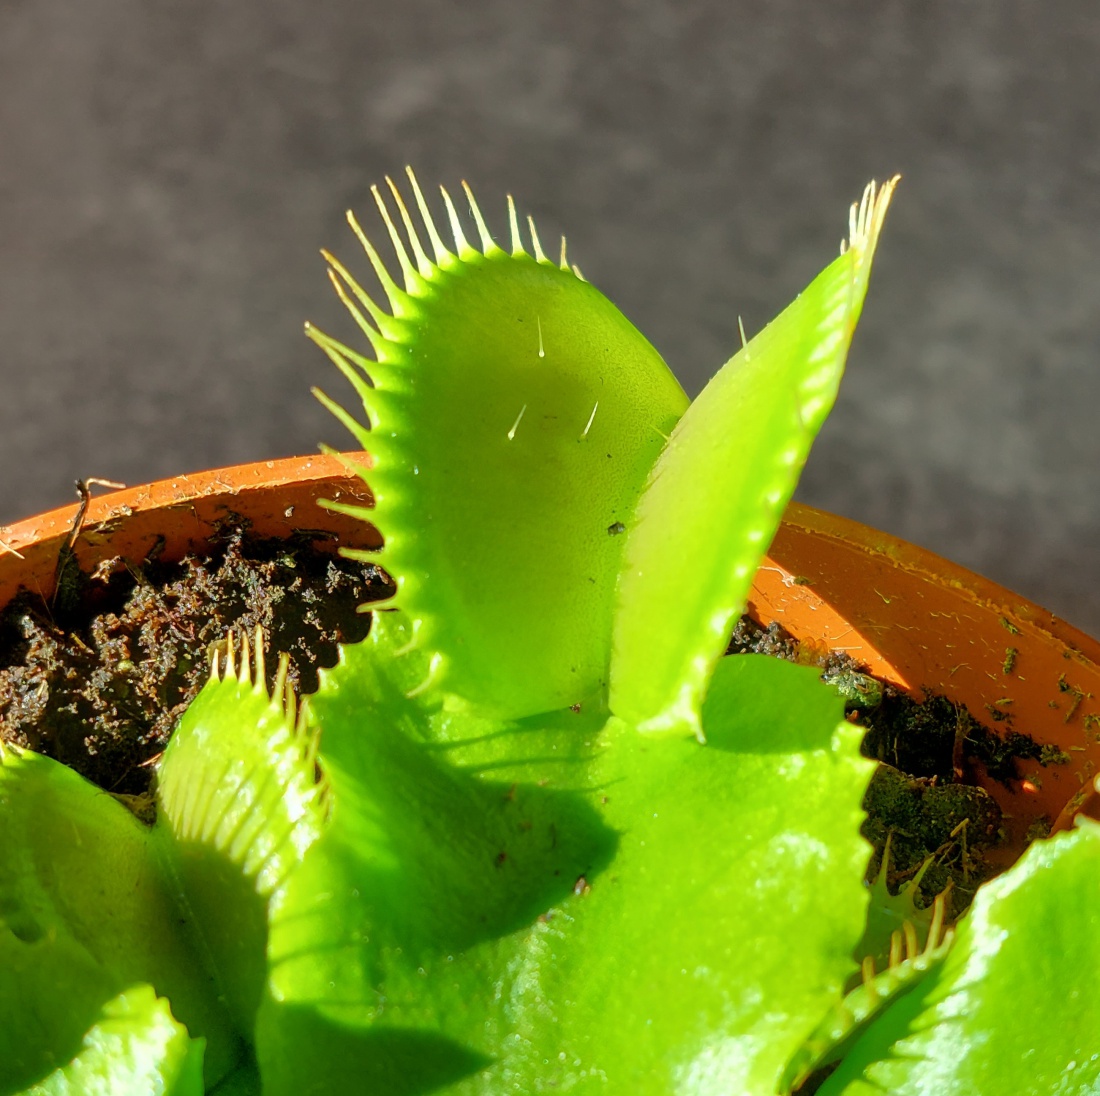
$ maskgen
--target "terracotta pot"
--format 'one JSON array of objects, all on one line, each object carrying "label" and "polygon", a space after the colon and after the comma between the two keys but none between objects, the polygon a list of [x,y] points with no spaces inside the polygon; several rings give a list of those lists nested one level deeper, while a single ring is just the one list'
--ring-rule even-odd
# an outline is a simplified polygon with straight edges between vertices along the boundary
[{"label": "terracotta pot", "polygon": [[[1096,810],[1092,782],[1100,757],[1100,644],[1050,614],[984,579],[923,550],[845,519],[793,503],[753,586],[749,608],[763,624],[776,620],[798,638],[845,650],[875,673],[918,697],[926,690],[943,694],[995,730],[1021,731],[1068,754],[1071,763],[1043,767],[1037,762],[1022,763],[1024,779],[1011,789],[993,781],[983,782],[1005,812],[1010,838],[1022,839],[1034,819],[1045,815],[1063,829],[1079,810]],[[139,562],[164,538],[159,558],[172,560],[201,549],[213,530],[227,521],[246,521],[259,536],[284,536],[296,531],[317,531],[317,546],[335,551],[336,541],[352,547],[379,548],[382,539],[372,527],[316,505],[323,498],[371,503],[369,491],[333,457],[317,456],[256,463],[176,478],[99,497],[90,503],[74,551],[83,570],[115,555]],[[77,509],[74,505],[0,529],[0,607],[22,586],[50,596],[59,552],[68,540]]]},{"label": "terracotta pot", "polygon": [[792,503],[754,584],[749,609],[763,621],[778,620],[799,639],[809,638],[846,651],[880,675],[920,699],[925,691],[944,695],[997,732],[1017,731],[1067,754],[1069,763],[1044,766],[1036,761],[1021,761],[1022,780],[1014,788],[977,776],[1004,811],[1010,849],[1019,845],[1035,819],[1046,816],[1055,830],[1067,827],[1078,812],[1095,813],[1099,803],[1092,784],[1100,763],[1100,643],[1036,605],[979,576],[914,545],[840,517]]},{"label": "terracotta pot", "polygon": [[[87,572],[102,560],[118,556],[140,562],[164,539],[158,558],[171,561],[202,548],[219,525],[242,520],[259,536],[282,537],[301,530],[318,531],[318,545],[335,551],[335,537],[350,547],[380,548],[381,538],[371,526],[317,506],[318,500],[335,498],[370,503],[370,492],[333,457],[321,455],[260,462],[182,476],[93,498],[73,549],[80,567]],[[75,503],[0,529],[0,606],[6,604],[21,585],[46,597],[51,595],[58,555],[69,538],[78,507]],[[353,454],[360,462],[369,463],[366,454]]]}]

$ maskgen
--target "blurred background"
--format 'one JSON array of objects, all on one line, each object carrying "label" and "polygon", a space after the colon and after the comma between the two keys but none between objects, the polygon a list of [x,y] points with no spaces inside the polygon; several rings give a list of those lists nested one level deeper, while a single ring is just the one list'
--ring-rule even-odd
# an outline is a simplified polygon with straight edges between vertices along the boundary
[{"label": "blurred background", "polygon": [[506,190],[538,221],[543,240],[567,233],[571,256],[651,339],[693,395],[736,347],[738,314],[751,336],[837,253],[849,207],[868,179],[903,173],[838,405],[808,465],[798,497],[937,550],[1100,634],[1100,7],[1088,0],[1008,0],[995,4],[765,0],[489,0],[482,2],[343,0],[167,0],[0,0],[0,524],[73,500],[73,479],[100,475],[130,484],[226,463],[313,451],[319,440],[345,445],[341,430],[307,395],[312,383],[344,396],[339,378],[301,333],[305,317],[348,339],[353,333],[329,290],[316,249],[326,244],[367,272],[342,218],[349,206],[370,215],[369,184],[412,163],[425,183],[469,181],[501,233]]}]

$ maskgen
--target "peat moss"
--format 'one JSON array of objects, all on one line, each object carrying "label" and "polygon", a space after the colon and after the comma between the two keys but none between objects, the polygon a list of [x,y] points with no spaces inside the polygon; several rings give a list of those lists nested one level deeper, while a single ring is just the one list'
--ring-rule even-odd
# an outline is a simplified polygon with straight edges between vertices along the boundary
[{"label": "peat moss", "polygon": [[919,883],[920,896],[926,905],[938,894],[947,891],[947,915],[952,921],[966,909],[979,885],[1002,869],[987,863],[986,854],[1003,842],[1001,811],[993,798],[983,788],[963,783],[939,783],[934,779],[907,774],[882,763],[874,773],[863,802],[868,815],[861,831],[875,848],[867,876],[877,875],[886,843],[890,840],[890,859],[887,872],[887,882],[893,892],[925,867]]},{"label": "peat moss", "polygon": [[61,597],[49,602],[24,590],[0,615],[0,739],[44,753],[69,765],[106,790],[128,796],[140,796],[148,790],[153,761],[162,750],[182,713],[207,678],[211,648],[224,642],[229,630],[252,633],[258,624],[264,628],[271,671],[279,652],[290,654],[290,681],[301,694],[316,689],[318,667],[335,665],[338,644],[362,640],[369,628],[369,615],[356,612],[359,605],[388,596],[393,592],[385,573],[373,565],[344,560],[317,550],[310,535],[289,542],[253,539],[241,528],[227,529],[208,555],[166,564],[151,557],[138,565],[119,559],[105,561],[90,576],[67,568]]},{"label": "peat moss", "polygon": [[[848,655],[799,642],[775,622],[764,628],[746,615],[735,629],[728,653],[762,653],[821,668],[823,681],[832,682],[845,697],[849,719],[867,728],[861,752],[879,763],[862,804],[868,815],[861,831],[874,847],[867,874],[868,883],[877,876],[888,839],[890,847],[887,881],[892,891],[920,873],[920,901],[926,905],[946,889],[949,916],[954,920],[967,908],[978,886],[1004,868],[1003,857],[990,864],[987,855],[1004,843],[1001,812],[995,800],[976,782],[980,773],[1009,786],[1020,778],[1019,761],[1028,759],[1046,766],[1068,763],[1068,755],[1006,726],[999,734],[982,724],[965,708],[940,695],[926,695],[920,702],[888,685],[868,677]],[[1010,724],[1012,714],[998,709],[993,721]],[[1039,825],[1030,836],[1045,836]]]}]

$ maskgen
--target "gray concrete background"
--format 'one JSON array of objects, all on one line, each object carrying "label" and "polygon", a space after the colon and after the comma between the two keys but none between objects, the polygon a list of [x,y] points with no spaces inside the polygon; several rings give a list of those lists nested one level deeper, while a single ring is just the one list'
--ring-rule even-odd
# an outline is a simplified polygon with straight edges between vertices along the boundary
[{"label": "gray concrete background", "polygon": [[848,207],[868,178],[903,172],[844,388],[804,478],[799,497],[938,550],[1100,633],[1100,369],[1100,9],[1090,0],[1017,0],[1013,2],[558,0],[351,2],[347,0],[161,0],[0,0],[0,523],[68,501],[75,476],[101,475],[131,483],[224,463],[312,451],[319,438],[344,444],[340,429],[307,396],[313,382],[341,391],[326,362],[300,334],[304,317],[350,337],[315,252],[322,244],[356,257],[341,216],[347,206],[369,211],[369,184],[411,162],[426,183],[470,181],[502,230],[505,190],[537,218],[544,238],[567,232],[574,260],[652,339],[693,393],[734,348],[738,313],[751,333],[768,320],[836,253]]}]

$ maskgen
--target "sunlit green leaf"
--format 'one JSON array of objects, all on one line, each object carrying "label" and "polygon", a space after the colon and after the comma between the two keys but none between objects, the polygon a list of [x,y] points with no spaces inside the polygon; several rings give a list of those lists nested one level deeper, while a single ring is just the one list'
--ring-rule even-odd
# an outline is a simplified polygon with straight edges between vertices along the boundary
[{"label": "sunlit green leaf", "polygon": [[151,983],[194,1036],[207,1038],[206,1075],[210,1083],[225,1073],[241,1050],[212,981],[180,932],[181,913],[152,849],[149,831],[120,803],[61,764],[32,753],[7,749],[0,756],[0,923],[0,1016],[0,1092],[18,1091],[72,1060],[109,1001],[136,984]]},{"label": "sunlit green leaf", "polygon": [[[322,762],[332,795],[331,822],[273,909],[270,950],[272,1003],[262,1013],[257,1044],[267,1092],[296,1093],[306,1075],[320,1078],[318,1091],[338,1091],[368,1070],[379,1091],[419,1092],[477,1071],[492,1059],[481,1038],[468,1038],[481,1023],[499,1027],[501,1005],[491,991],[517,947],[513,936],[572,893],[576,878],[607,863],[615,841],[586,794],[585,761],[593,750],[584,719],[568,711],[545,727],[502,724],[463,713],[433,711],[406,697],[399,684],[405,673],[368,643],[344,650],[340,669],[327,675],[309,710],[323,728]],[[461,765],[452,756],[461,746],[437,741],[436,721],[459,722],[456,739],[474,738]]]},{"label": "sunlit green leaf", "polygon": [[[268,694],[262,661],[252,673],[249,644],[244,638],[238,665],[232,645],[226,660],[224,679],[218,669],[190,706],[168,745],[158,771],[156,839],[161,859],[170,872],[187,918],[181,929],[204,960],[243,1037],[249,1039],[266,978],[267,906],[323,826],[319,792],[307,743],[297,731],[295,699],[284,692],[286,665],[284,658],[274,696]],[[262,636],[256,634],[256,657],[262,660]]]},{"label": "sunlit green leaf", "polygon": [[1100,996],[1095,989],[1100,962],[1100,824],[1082,818],[1078,830],[1033,844],[1013,869],[979,889],[945,962],[887,1010],[865,1033],[820,1092],[820,1096],[872,1096],[887,1092],[895,1096],[973,1096],[976,1092],[1020,1096],[1090,1096],[1100,1090]]},{"label": "sunlit green leaf", "polygon": [[582,711],[503,725],[406,701],[367,646],[349,651],[312,706],[324,729],[324,763],[333,787],[332,826],[292,878],[271,930],[272,996],[261,1011],[260,1060],[271,1093],[291,1093],[313,1070],[333,1092],[350,1083],[354,1061],[365,1062],[396,1092],[602,1091],[604,1085],[645,1093],[693,1096],[771,1091],[791,1053],[841,991],[864,920],[866,845],[858,835],[859,805],[871,765],[858,757],[858,732],[841,720],[842,704],[809,670],[749,656],[724,663],[705,713],[709,742],[654,739]]},{"label": "sunlit green leaf", "polygon": [[191,1040],[186,1029],[173,1018],[167,1001],[158,998],[150,985],[131,988],[105,1004],[100,1018],[84,1037],[82,1047],[74,1059],[25,1091],[25,1096],[203,1096],[203,1040]]},{"label": "sunlit green leaf", "polygon": [[894,185],[891,181],[876,194],[872,185],[853,214],[848,249],[712,379],[678,424],[654,468],[626,536],[627,542],[615,611],[610,704],[613,712],[647,730],[700,734],[700,706],[712,668],[723,653],[758,566],[773,537],[814,438],[832,406],[866,290],[874,250]]},{"label": "sunlit green leaf", "polygon": [[378,360],[368,361],[320,333],[314,335],[356,385],[370,420],[370,431],[348,422],[373,459],[367,477],[376,505],[363,513],[385,536],[384,564],[398,585],[396,601],[414,619],[416,641],[432,654],[433,681],[491,714],[515,718],[581,701],[606,683],[614,586],[624,540],[619,535],[666,436],[688,403],[683,391],[651,345],[605,297],[568,268],[524,250],[517,227],[508,254],[484,236],[478,249],[467,244],[456,216],[454,251],[446,250],[430,218],[425,222],[434,251],[416,263],[420,240],[408,220],[412,264],[395,230],[406,288],[394,286],[365,237],[388,298],[388,312],[376,306],[337,264]]}]

